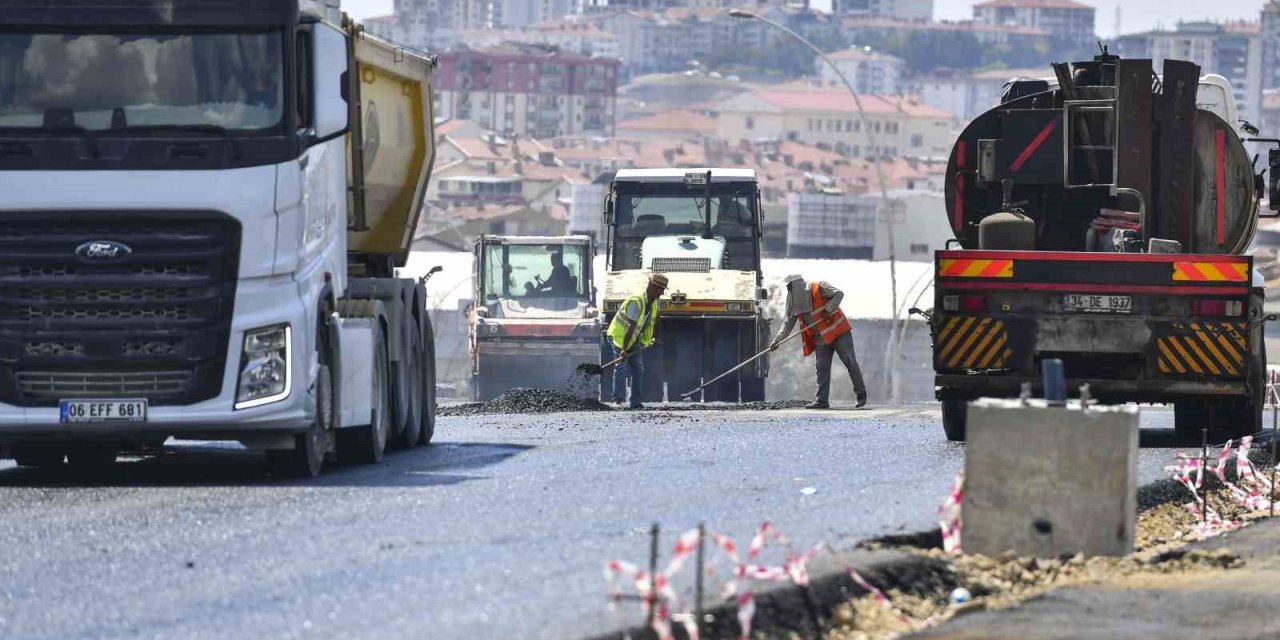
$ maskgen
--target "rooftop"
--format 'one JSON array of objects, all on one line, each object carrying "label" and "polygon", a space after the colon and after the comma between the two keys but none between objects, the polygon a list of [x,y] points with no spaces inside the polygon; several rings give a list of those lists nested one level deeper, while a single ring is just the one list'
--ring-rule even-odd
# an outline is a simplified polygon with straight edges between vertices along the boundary
[{"label": "rooftop", "polygon": [[1022,8],[1045,9],[1080,9],[1094,11],[1093,7],[1074,0],[987,0],[987,1],[975,4],[973,9],[984,8]]},{"label": "rooftop", "polygon": [[827,54],[828,57],[834,60],[865,61],[872,61],[876,60],[887,61],[902,61],[897,57],[889,54],[871,50],[870,47],[851,47],[834,51]]},{"label": "rooftop", "polygon": [[717,120],[692,111],[682,110],[673,110],[651,116],[618,122],[616,126],[618,130],[641,131],[670,131],[683,132],[696,135],[705,135],[714,134],[717,129]]},{"label": "rooftop", "polygon": [[657,168],[655,169],[625,169],[618,172],[615,181],[648,182],[682,182],[687,174],[694,173],[704,173],[709,170],[712,172],[712,182],[729,181],[756,181],[756,171],[752,169],[726,168]]},{"label": "rooftop", "polygon": [[[791,83],[780,87],[757,90],[753,95],[783,110],[806,112],[830,112],[834,111],[856,112],[859,104],[845,88],[815,87],[807,83]],[[886,114],[898,113],[916,117],[952,118],[951,114],[923,103],[897,97],[865,94],[859,96],[863,110],[869,113]]]}]

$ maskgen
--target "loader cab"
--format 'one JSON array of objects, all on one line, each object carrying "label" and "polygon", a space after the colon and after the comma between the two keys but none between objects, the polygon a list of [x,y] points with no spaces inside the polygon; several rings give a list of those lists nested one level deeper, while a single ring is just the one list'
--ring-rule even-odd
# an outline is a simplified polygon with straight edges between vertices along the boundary
[{"label": "loader cab", "polygon": [[484,317],[495,319],[563,312],[585,313],[592,302],[592,261],[594,252],[591,239],[585,236],[549,237],[481,236],[475,248],[477,311]]},{"label": "loader cab", "polygon": [[708,271],[717,269],[760,272],[761,256],[761,216],[760,195],[754,171],[731,169],[662,169],[621,171],[617,175],[606,200],[607,268],[612,271],[643,269],[658,271]]}]

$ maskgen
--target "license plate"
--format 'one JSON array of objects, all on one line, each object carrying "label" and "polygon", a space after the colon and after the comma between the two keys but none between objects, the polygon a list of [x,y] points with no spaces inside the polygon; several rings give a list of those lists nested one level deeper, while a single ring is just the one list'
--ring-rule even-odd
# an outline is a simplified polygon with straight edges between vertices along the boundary
[{"label": "license plate", "polygon": [[1064,310],[1071,311],[1101,313],[1132,313],[1132,296],[1080,294],[1065,294],[1063,304]]},{"label": "license plate", "polygon": [[134,422],[146,422],[147,418],[148,401],[144,399],[126,399],[122,400],[60,400],[60,422],[65,423]]}]

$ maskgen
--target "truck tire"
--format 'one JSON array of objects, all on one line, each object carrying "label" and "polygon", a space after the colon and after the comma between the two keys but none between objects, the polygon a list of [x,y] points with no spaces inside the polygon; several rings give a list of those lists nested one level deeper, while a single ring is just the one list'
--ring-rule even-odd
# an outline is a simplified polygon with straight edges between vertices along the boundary
[{"label": "truck tire", "polygon": [[42,469],[49,469],[61,467],[63,463],[66,453],[64,449],[56,445],[36,444],[27,444],[23,445],[15,445],[13,449],[13,455],[15,462],[18,466]]},{"label": "truck tire", "polygon": [[419,437],[419,445],[429,445],[434,436],[437,406],[436,371],[434,332],[429,317],[423,317],[423,324],[424,339],[423,348],[424,355],[422,380],[424,387],[423,393],[424,401],[423,411],[420,413],[422,425]]},{"label": "truck tire", "polygon": [[304,432],[295,435],[295,445],[293,449],[267,451],[266,455],[269,467],[274,475],[287,478],[315,478],[322,472],[324,460],[328,447],[329,425],[333,399],[333,382],[331,370],[327,365],[320,365],[318,373],[316,387],[317,418],[311,428]]},{"label": "truck tire", "polygon": [[941,401],[942,412],[942,423],[945,435],[950,442],[964,442],[966,438],[967,410],[967,401],[960,399],[946,398]]},{"label": "truck tire", "polygon": [[423,360],[421,331],[416,322],[410,319],[407,348],[404,354],[405,364],[401,373],[406,377],[404,386],[406,396],[404,400],[407,404],[404,423],[399,430],[397,447],[407,449],[415,447],[419,444],[422,428],[421,416],[425,408],[423,377]]},{"label": "truck tire", "polygon": [[374,342],[375,360],[372,370],[371,391],[373,406],[370,425],[339,430],[337,448],[339,460],[344,464],[351,465],[373,464],[381,461],[385,452],[390,428],[391,410],[391,382],[389,372],[385,330],[380,323],[375,323],[376,333]]}]

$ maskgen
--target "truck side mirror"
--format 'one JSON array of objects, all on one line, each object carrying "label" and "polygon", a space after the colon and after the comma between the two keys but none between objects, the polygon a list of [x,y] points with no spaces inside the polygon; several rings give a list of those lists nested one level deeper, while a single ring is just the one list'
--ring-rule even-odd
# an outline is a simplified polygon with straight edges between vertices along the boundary
[{"label": "truck side mirror", "polygon": [[605,204],[604,218],[606,225],[612,225],[614,222],[614,204],[612,200],[607,200]]},{"label": "truck side mirror", "polygon": [[350,126],[350,111],[347,86],[350,76],[347,36],[344,32],[328,24],[320,22],[314,25],[312,42],[314,47],[312,74],[315,137],[319,142],[347,134]]}]

